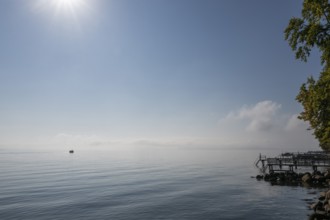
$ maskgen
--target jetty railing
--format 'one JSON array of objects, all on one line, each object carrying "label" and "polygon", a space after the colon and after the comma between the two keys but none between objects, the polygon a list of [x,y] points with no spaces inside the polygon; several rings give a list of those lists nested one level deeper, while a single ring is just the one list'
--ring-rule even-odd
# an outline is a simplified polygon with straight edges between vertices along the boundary
[{"label": "jetty railing", "polygon": [[265,156],[260,154],[255,163],[256,168],[257,166],[264,174],[267,170],[270,172],[277,172],[292,171],[300,167],[311,168],[315,171],[320,167],[330,167],[330,152],[322,151],[308,151],[310,152],[302,153],[298,152],[296,153],[283,153],[277,157],[269,158]]}]

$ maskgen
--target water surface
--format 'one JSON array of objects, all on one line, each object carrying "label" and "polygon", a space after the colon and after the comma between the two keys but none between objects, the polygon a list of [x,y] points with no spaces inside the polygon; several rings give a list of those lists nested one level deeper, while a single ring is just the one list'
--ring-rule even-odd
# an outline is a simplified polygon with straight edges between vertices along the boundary
[{"label": "water surface", "polygon": [[147,147],[124,150],[96,150],[90,149],[76,150],[74,154],[70,154],[66,151],[40,151],[0,150],[0,219],[29,219],[33,220],[58,219],[187,219],[282,219],[308,219],[307,215],[311,213],[307,206],[306,200],[317,196],[312,194],[318,190],[300,187],[280,186],[272,186],[268,183],[251,178],[259,172],[254,168],[253,163],[259,152],[254,150],[192,149]]}]

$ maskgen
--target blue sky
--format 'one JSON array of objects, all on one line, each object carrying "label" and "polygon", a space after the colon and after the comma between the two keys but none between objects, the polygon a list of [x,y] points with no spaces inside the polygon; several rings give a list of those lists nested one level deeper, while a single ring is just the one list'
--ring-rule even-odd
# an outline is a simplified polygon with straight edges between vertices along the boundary
[{"label": "blue sky", "polygon": [[302,109],[295,99],[301,84],[312,74],[317,76],[321,68],[317,52],[313,55],[307,64],[294,59],[294,55],[284,38],[283,32],[291,17],[300,15],[302,1],[239,0],[182,0],[178,1],[170,0],[48,0],[2,0],[0,10],[0,90],[0,146],[49,146],[78,145],[91,146],[100,145],[109,147],[121,144],[224,146],[278,146],[282,148],[291,147],[298,150],[318,145],[306,130],[307,125],[294,119]]}]

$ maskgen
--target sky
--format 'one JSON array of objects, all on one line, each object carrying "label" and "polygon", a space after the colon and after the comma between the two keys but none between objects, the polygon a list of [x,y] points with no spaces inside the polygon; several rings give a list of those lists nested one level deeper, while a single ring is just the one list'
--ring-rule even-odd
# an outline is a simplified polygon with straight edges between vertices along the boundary
[{"label": "sky", "polygon": [[225,147],[256,147],[303,150],[317,148],[318,144],[307,129],[309,125],[296,118],[303,108],[294,100],[301,85],[311,75],[317,77],[321,69],[318,52],[314,51],[307,63],[298,60],[285,40],[283,32],[291,17],[300,16],[302,1],[270,0],[137,0],[1,0],[0,5],[0,147],[26,147],[37,146],[59,148],[64,146],[115,147],[122,145]]}]

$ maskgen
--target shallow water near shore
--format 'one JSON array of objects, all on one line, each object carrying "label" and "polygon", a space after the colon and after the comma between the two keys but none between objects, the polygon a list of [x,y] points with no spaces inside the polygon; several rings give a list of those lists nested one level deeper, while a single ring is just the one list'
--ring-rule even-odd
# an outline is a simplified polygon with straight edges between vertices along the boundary
[{"label": "shallow water near shore", "polygon": [[2,149],[0,153],[0,219],[126,219],[261,219],[307,219],[312,212],[308,207],[308,203],[318,196],[320,190],[295,186],[271,186],[268,182],[258,181],[250,176],[255,176],[258,172],[253,163],[261,150],[223,149],[203,149],[146,147],[127,150],[109,149],[94,149],[75,150],[74,154],[61,150],[42,150],[26,151]]}]

